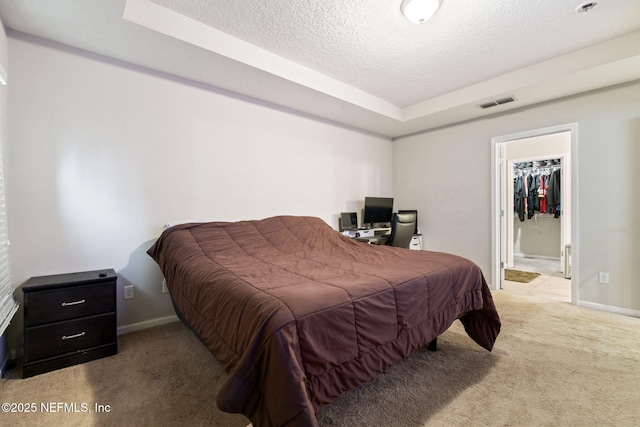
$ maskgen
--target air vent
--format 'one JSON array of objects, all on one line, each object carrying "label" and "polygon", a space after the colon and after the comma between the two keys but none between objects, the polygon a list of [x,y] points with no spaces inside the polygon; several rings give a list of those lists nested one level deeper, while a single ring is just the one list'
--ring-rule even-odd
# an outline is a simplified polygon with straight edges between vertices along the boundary
[{"label": "air vent", "polygon": [[508,97],[507,97],[488,102],[479,105],[480,108],[485,109],[512,102],[516,99],[512,96]]},{"label": "air vent", "polygon": [[486,103],[480,105],[480,108],[484,109],[493,107],[498,105],[497,102],[493,101]]},{"label": "air vent", "polygon": [[499,106],[500,105],[508,103],[515,101],[516,100],[512,97],[506,97],[508,98],[504,98],[496,100],[496,102]]},{"label": "air vent", "polygon": [[596,7],[597,3],[596,1],[591,1],[580,4],[576,9],[576,12],[581,13],[586,13],[590,11],[594,8]]}]

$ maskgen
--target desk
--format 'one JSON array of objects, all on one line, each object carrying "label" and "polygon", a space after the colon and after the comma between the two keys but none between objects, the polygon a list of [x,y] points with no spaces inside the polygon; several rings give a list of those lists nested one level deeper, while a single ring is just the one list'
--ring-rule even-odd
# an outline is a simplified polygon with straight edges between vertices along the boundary
[{"label": "desk", "polygon": [[362,237],[357,237],[356,240],[367,243],[372,244],[382,245],[386,245],[389,239],[389,235],[384,235],[384,236]]},{"label": "desk", "polygon": [[389,238],[391,231],[391,227],[382,227],[378,228],[372,228],[352,230],[346,230],[341,233],[349,238],[353,238],[359,241],[366,242],[372,244],[386,244]]},{"label": "desk", "polygon": [[[346,230],[341,233],[347,237],[352,238],[357,240],[371,244],[386,245],[390,237],[391,228],[387,227],[380,228],[351,230]],[[414,234],[410,243],[409,249],[416,250],[422,250],[422,234]]]},{"label": "desk", "polygon": [[375,228],[364,228],[353,230],[346,230],[342,231],[342,234],[348,237],[353,238],[364,238],[388,235],[392,232],[390,227],[377,227]]}]

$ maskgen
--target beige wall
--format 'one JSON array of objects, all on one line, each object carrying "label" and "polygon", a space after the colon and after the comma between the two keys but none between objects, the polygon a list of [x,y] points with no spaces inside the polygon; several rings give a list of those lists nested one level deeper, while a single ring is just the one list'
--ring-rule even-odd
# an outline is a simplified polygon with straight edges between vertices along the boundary
[{"label": "beige wall", "polygon": [[[178,220],[227,220],[256,219],[279,214],[316,215],[337,228],[340,211],[356,211],[366,195],[385,196],[392,194],[392,144],[389,140],[282,111],[242,97],[236,98],[212,88],[20,34],[8,34],[12,73],[9,100],[11,119],[7,157],[9,220],[12,240],[11,255],[17,285],[33,276],[113,267],[119,275],[117,294],[119,331],[150,325],[174,314],[168,294],[161,294],[162,274],[146,252],[167,222]],[[135,299],[124,301],[122,286],[135,284]]]},{"label": "beige wall", "polygon": [[[640,187],[635,184],[637,165],[640,159],[640,82],[628,84],[437,130],[394,141],[394,195],[399,204],[418,208],[424,248],[462,254],[478,263],[491,283],[496,279],[491,276],[491,138],[571,123],[578,122],[578,141],[572,164],[577,181],[573,184],[577,191],[574,207],[578,236],[572,236],[572,256],[578,266],[578,298],[580,304],[640,315],[640,287],[636,286],[640,273],[640,263],[636,260],[640,251],[640,223],[637,219],[640,208]],[[610,272],[610,284],[598,284],[599,271]]]}]

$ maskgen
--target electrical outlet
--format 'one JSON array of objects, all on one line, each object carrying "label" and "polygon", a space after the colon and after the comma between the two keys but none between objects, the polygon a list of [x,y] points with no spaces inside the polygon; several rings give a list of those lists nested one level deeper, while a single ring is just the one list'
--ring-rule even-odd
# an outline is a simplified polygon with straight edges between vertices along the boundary
[{"label": "electrical outlet", "polygon": [[604,284],[608,284],[609,282],[609,273],[607,272],[599,272],[599,283]]},{"label": "electrical outlet", "polygon": [[134,285],[127,285],[129,286],[124,286],[124,299],[130,299],[134,298]]},{"label": "electrical outlet", "polygon": [[167,285],[166,280],[163,279],[162,284],[162,293],[164,294],[168,293],[168,289]]}]

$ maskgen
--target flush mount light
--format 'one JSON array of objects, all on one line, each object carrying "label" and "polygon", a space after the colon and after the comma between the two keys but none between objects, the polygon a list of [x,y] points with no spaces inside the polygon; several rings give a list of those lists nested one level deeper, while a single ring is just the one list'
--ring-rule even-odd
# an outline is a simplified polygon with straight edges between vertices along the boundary
[{"label": "flush mount light", "polygon": [[418,24],[422,24],[431,18],[440,6],[441,0],[403,0],[401,7],[402,13],[412,22]]},{"label": "flush mount light", "polygon": [[597,5],[597,1],[588,1],[590,2],[585,2],[581,4],[576,8],[576,12],[581,13],[586,13],[592,10]]}]

